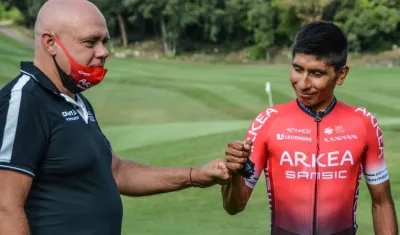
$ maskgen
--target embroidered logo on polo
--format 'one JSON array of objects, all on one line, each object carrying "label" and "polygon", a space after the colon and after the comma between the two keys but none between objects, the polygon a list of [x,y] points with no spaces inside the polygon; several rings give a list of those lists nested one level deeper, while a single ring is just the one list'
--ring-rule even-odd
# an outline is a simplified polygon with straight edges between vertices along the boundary
[{"label": "embroidered logo on polo", "polygon": [[71,110],[67,111],[63,111],[62,113],[63,118],[64,117],[66,121],[74,121],[79,120],[80,117],[79,116],[78,112],[75,110]]},{"label": "embroidered logo on polo", "polygon": [[90,112],[92,111],[87,111],[88,115],[88,119],[92,122],[96,122],[96,121],[92,113]]}]

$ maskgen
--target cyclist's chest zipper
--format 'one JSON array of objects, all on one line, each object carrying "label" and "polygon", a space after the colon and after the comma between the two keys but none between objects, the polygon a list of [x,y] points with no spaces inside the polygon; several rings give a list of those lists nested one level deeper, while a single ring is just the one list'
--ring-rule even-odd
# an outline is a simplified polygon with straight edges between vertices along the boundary
[{"label": "cyclist's chest zipper", "polygon": [[[318,190],[318,177],[316,177],[314,187],[314,196],[313,215],[313,235],[316,235],[317,233],[317,210]],[[319,126],[322,119],[326,113],[324,112],[319,111],[318,113],[317,111],[314,117],[314,121],[315,121],[317,126],[316,131],[316,137],[317,135],[316,144],[316,154],[318,157],[319,153]],[[318,164],[314,164],[316,165],[315,172],[317,176],[319,175],[318,168]]]},{"label": "cyclist's chest zipper", "polygon": [[[297,103],[300,109],[313,118],[313,119],[316,123],[316,141],[313,141],[313,144],[315,144],[315,152],[316,156],[319,156],[320,152],[319,141],[320,136],[319,132],[320,127],[320,123],[325,116],[326,116],[332,111],[336,104],[336,98],[334,97],[331,103],[327,108],[325,111],[315,111],[308,107],[302,104],[297,100]],[[318,190],[318,182],[319,174],[318,163],[314,163],[315,167],[314,172],[315,170],[315,175],[313,189],[314,202],[313,207],[311,210],[313,214],[313,230],[312,235],[317,235],[318,231],[317,226],[318,223],[317,218],[317,212]]]},{"label": "cyclist's chest zipper", "polygon": [[325,114],[325,112],[320,111],[318,112],[317,112],[314,118],[314,119],[317,123],[321,121]]}]

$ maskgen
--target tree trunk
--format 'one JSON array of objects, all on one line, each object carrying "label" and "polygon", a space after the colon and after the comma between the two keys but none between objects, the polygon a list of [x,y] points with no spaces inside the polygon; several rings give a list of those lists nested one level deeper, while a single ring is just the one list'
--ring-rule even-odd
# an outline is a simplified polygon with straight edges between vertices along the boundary
[{"label": "tree trunk", "polygon": [[125,22],[121,13],[117,12],[119,13],[116,13],[118,23],[120,28],[121,36],[123,44],[123,47],[127,48],[128,46],[128,42],[127,33],[125,25]]},{"label": "tree trunk", "polygon": [[160,24],[161,30],[163,47],[164,51],[164,54],[169,57],[170,56],[175,56],[176,52],[176,42],[170,34],[169,36],[169,33],[166,27],[165,20],[163,16],[160,16]]}]

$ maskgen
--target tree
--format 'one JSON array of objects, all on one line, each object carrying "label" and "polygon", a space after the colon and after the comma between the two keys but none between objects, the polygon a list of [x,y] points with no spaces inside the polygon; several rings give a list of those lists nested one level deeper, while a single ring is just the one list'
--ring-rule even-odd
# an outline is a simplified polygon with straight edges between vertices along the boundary
[{"label": "tree", "polygon": [[29,28],[33,28],[34,26],[37,15],[41,7],[47,0],[5,0],[4,2],[5,6],[9,8],[14,7],[18,9],[24,16],[23,24]]},{"label": "tree", "polygon": [[275,1],[276,3],[277,4],[284,8],[288,8],[293,7],[296,9],[297,17],[301,20],[302,24],[303,24],[315,21],[321,20],[324,8],[328,5],[330,1],[328,0],[282,0],[278,1]]},{"label": "tree", "polygon": [[257,45],[265,51],[265,57],[268,61],[271,59],[270,48],[274,45],[275,41],[275,36],[274,19],[275,13],[271,1],[267,0],[250,0],[249,8],[247,12],[246,26],[249,31],[253,33],[254,41]]},{"label": "tree", "polygon": [[352,51],[359,52],[367,50],[377,51],[390,48],[390,47],[399,40],[394,37],[394,33],[399,28],[400,22],[400,9],[393,7],[394,1],[358,0],[351,0],[346,4],[342,3],[335,16],[335,20],[343,29],[347,33],[349,40],[350,48]]},{"label": "tree", "polygon": [[108,20],[112,20],[115,18],[118,24],[122,42],[123,47],[127,48],[128,46],[128,38],[127,33],[126,24],[124,16],[124,13],[127,12],[127,2],[123,0],[92,0],[92,1],[102,12]]},{"label": "tree", "polygon": [[167,56],[172,57],[176,55],[177,44],[181,38],[181,34],[187,25],[194,24],[198,22],[199,17],[201,10],[199,10],[199,1],[191,0],[149,0],[145,1],[141,0],[125,0],[126,5],[133,7],[146,19],[151,19],[159,27],[161,34],[161,38],[164,50],[164,54]]}]

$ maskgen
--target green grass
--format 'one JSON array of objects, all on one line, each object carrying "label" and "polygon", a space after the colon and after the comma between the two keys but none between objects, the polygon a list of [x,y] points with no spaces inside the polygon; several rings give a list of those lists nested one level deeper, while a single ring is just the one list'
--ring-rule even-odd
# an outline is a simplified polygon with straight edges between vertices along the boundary
[{"label": "green grass", "polygon": [[[282,103],[294,97],[288,79],[288,66],[280,66],[195,64],[166,61],[151,61],[110,59],[107,65],[110,70],[106,80],[101,84],[85,93],[94,106],[99,122],[118,154],[126,158],[130,158],[143,163],[160,166],[177,166],[200,165],[215,158],[224,156],[224,148],[229,140],[242,139],[246,128],[253,117],[268,105],[268,99],[264,92],[265,80],[271,81],[275,103]],[[174,193],[138,198],[124,198],[124,212],[123,235],[139,234],[144,235],[166,234],[183,235],[215,235],[251,233],[255,235],[268,234],[269,222],[269,209],[264,180],[260,180],[245,211],[235,216],[230,216],[223,212],[219,187],[204,189],[190,189]],[[400,98],[398,91],[400,68],[358,68],[352,68],[348,78],[343,87],[338,87],[336,92],[339,99],[350,104],[365,106],[378,117],[384,130],[386,145],[386,155],[390,170],[393,194],[398,208],[400,208],[400,172],[396,169],[399,164],[400,146],[399,122]],[[31,60],[32,54],[30,50],[0,35],[0,83],[4,84],[18,73],[20,60]],[[373,235],[369,195],[363,183],[358,210],[359,235]]]}]

